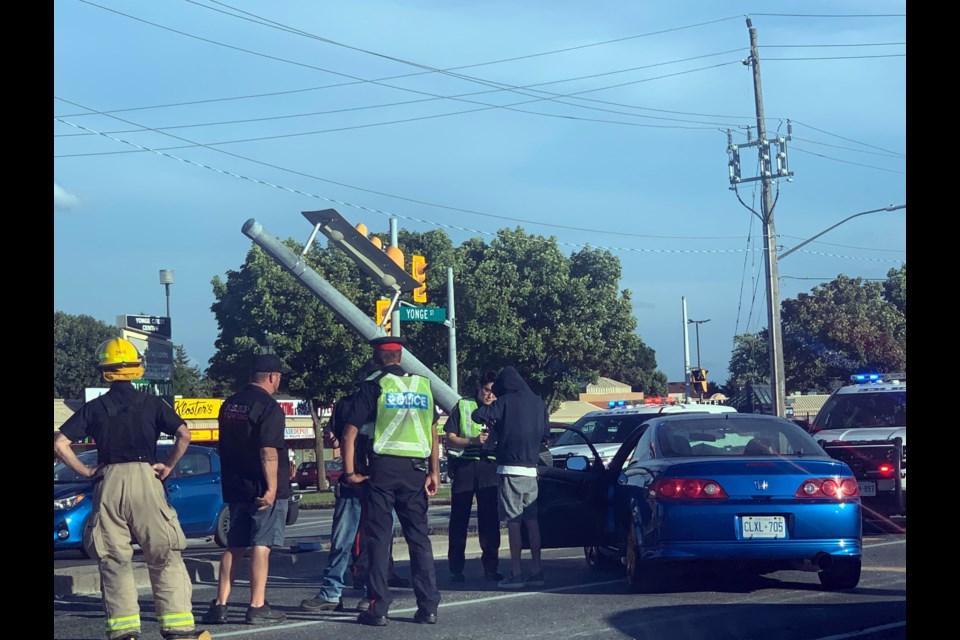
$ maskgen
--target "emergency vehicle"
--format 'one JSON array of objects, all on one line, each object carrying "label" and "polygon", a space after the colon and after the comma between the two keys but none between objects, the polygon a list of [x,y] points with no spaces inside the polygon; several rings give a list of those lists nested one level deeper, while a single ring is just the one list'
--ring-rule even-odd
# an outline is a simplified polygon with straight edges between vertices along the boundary
[{"label": "emergency vehicle", "polygon": [[906,373],[878,374],[852,374],[849,384],[835,390],[818,413],[811,427],[811,432],[831,457],[844,461],[851,467],[857,479],[862,502],[865,508],[882,515],[906,515]]}]

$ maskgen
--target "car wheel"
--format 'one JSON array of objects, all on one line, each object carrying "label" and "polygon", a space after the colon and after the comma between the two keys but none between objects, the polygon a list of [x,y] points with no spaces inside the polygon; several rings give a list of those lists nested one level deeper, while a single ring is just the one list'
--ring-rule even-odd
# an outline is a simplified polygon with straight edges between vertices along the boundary
[{"label": "car wheel", "polygon": [[636,524],[631,521],[626,546],[626,578],[628,585],[634,592],[643,593],[653,593],[658,591],[663,575],[663,569],[648,561],[646,562],[641,559],[640,538],[636,531]]},{"label": "car wheel", "polygon": [[608,570],[620,566],[620,562],[612,556],[603,552],[598,546],[584,546],[584,552],[585,560],[590,568],[600,570]]},{"label": "car wheel", "polygon": [[214,540],[217,545],[222,548],[227,548],[227,535],[229,530],[230,516],[228,507],[224,506],[217,518],[216,526],[214,534]]},{"label": "car wheel", "polygon": [[81,531],[81,544],[79,550],[80,553],[83,558],[88,559],[93,558],[92,536],[93,522],[94,518],[90,514],[85,521]]},{"label": "car wheel", "polygon": [[853,558],[841,557],[839,558],[834,558],[829,568],[818,573],[821,584],[828,589],[853,589],[858,585],[861,574],[861,558]]}]

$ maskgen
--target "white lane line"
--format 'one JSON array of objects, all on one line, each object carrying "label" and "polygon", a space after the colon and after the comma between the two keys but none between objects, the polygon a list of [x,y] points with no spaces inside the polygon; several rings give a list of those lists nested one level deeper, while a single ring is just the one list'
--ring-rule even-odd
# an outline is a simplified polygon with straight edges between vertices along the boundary
[{"label": "white lane line", "polygon": [[892,623],[864,629],[847,633],[821,637],[813,640],[844,640],[850,638],[855,638],[877,632],[906,626],[906,621],[904,620]]}]

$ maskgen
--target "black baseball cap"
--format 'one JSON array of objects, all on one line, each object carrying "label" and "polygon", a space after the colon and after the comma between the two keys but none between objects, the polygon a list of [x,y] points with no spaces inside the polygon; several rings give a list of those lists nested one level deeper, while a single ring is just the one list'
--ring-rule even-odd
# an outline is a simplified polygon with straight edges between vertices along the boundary
[{"label": "black baseball cap", "polygon": [[283,364],[279,357],[274,354],[258,354],[253,357],[251,368],[251,373],[264,372],[272,372],[289,373],[290,369]]}]

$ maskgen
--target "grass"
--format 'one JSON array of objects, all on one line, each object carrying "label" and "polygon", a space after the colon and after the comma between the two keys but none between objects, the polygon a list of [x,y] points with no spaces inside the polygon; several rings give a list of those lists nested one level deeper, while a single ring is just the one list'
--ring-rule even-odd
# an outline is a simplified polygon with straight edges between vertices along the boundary
[{"label": "grass", "polygon": [[[324,492],[312,490],[301,491],[293,490],[303,495],[302,500],[300,502],[300,508],[311,509],[332,507],[335,501],[335,497],[332,489]],[[450,499],[450,486],[441,486],[436,495],[429,499],[433,501]]]}]

